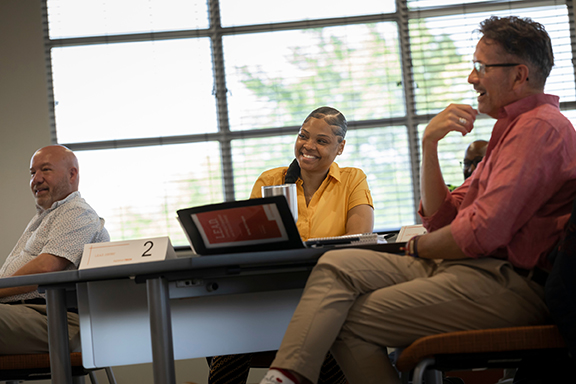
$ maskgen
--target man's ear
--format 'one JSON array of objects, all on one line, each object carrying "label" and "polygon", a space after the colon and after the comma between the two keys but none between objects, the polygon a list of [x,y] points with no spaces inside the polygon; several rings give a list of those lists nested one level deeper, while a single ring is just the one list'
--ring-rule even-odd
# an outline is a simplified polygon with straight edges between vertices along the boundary
[{"label": "man's ear", "polygon": [[78,181],[78,172],[79,174],[78,168],[74,167],[71,167],[69,170],[70,181],[72,184]]},{"label": "man's ear", "polygon": [[525,85],[525,83],[529,81],[529,76],[530,70],[527,65],[522,64],[515,66],[515,73],[514,71],[515,76],[514,81],[515,87],[518,86]]}]

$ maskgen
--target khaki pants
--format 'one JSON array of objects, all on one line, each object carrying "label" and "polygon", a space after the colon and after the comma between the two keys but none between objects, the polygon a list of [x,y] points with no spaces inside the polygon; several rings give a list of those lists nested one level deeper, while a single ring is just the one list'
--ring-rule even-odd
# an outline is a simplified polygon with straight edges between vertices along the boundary
[{"label": "khaki pants", "polygon": [[[0,355],[19,354],[48,353],[48,341],[46,307],[45,305],[19,304],[14,305],[0,304]],[[77,314],[68,312],[68,328],[71,352],[78,349],[80,345],[79,330],[79,322]]]},{"label": "khaki pants", "polygon": [[349,249],[328,252],[322,257],[310,275],[300,302],[294,314],[272,366],[292,370],[315,382],[326,353],[331,350],[351,384],[399,383],[398,375],[388,360],[386,347],[403,347],[423,336],[453,331],[539,324],[548,320],[548,312],[543,299],[543,287],[518,275],[507,261],[490,258],[436,262],[368,250]]}]

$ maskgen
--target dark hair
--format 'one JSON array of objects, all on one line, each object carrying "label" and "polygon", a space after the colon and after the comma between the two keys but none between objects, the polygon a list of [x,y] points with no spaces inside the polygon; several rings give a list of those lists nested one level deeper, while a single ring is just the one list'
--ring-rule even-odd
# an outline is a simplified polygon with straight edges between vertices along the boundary
[{"label": "dark hair", "polygon": [[496,42],[508,53],[515,56],[524,61],[535,71],[529,75],[530,81],[535,88],[543,88],[547,78],[554,64],[554,58],[550,38],[543,25],[528,18],[521,18],[514,16],[500,18],[500,17],[493,16],[480,23],[480,27],[479,31],[486,38]]},{"label": "dark hair", "polygon": [[323,119],[331,126],[335,126],[340,128],[334,133],[342,138],[340,142],[344,139],[347,131],[347,123],[346,119],[342,113],[336,109],[328,106],[323,106],[325,107],[320,107],[311,112],[306,118],[303,123],[304,125],[310,118]]}]

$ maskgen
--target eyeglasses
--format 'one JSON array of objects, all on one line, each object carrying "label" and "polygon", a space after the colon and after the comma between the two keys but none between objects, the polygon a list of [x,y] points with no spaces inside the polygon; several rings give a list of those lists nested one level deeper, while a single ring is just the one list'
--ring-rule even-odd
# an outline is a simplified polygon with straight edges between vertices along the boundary
[{"label": "eyeglasses", "polygon": [[511,63],[491,64],[485,64],[474,60],[473,64],[474,68],[480,76],[485,74],[485,69],[491,67],[514,67],[512,66],[522,65],[519,63]]},{"label": "eyeglasses", "polygon": [[476,168],[478,164],[482,161],[483,157],[482,156],[478,156],[471,160],[466,159],[462,162],[460,162],[460,164],[463,169],[467,169],[473,166],[473,164]]}]

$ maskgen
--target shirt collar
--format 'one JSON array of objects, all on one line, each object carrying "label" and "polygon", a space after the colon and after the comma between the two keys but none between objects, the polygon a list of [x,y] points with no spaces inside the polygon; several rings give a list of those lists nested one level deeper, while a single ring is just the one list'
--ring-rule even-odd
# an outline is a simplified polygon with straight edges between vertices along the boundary
[{"label": "shirt collar", "polygon": [[[333,162],[330,167],[327,175],[325,179],[323,180],[329,180],[333,179],[337,182],[341,182],[341,172],[339,166],[334,162]],[[303,181],[301,177],[299,177],[296,183],[299,185],[303,185]]]},{"label": "shirt collar", "polygon": [[341,180],[341,174],[339,166],[338,167],[337,163],[333,162],[330,167],[329,170],[327,177],[335,179],[338,182],[342,181]]},{"label": "shirt collar", "polygon": [[524,113],[534,109],[540,105],[549,104],[559,109],[559,98],[558,96],[541,93],[531,95],[516,101],[501,108],[496,122],[493,128],[489,143],[484,158],[485,164],[490,156],[491,152],[511,123],[519,116]]},{"label": "shirt collar", "polygon": [[551,95],[542,93],[537,94],[531,95],[516,101],[503,107],[499,112],[498,119],[508,118],[509,119],[514,119],[520,115],[537,107],[543,104],[549,104],[559,109],[559,97],[555,95]]}]

